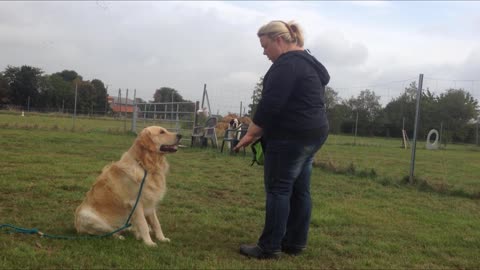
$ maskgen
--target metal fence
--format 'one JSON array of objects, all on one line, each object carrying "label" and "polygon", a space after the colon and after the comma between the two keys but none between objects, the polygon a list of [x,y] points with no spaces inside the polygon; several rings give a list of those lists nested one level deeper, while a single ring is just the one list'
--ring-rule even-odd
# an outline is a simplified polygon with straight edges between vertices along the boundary
[{"label": "metal fence", "polygon": [[142,103],[134,104],[134,111],[131,123],[131,129],[133,132],[137,132],[147,126],[158,124],[172,131],[179,133],[190,133],[194,126],[196,118],[197,104],[192,102],[169,102],[167,103]]}]

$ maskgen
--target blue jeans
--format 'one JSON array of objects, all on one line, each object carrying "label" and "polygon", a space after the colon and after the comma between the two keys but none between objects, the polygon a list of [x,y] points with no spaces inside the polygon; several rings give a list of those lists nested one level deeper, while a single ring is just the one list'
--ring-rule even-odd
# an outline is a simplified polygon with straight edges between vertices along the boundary
[{"label": "blue jeans", "polygon": [[258,245],[266,252],[275,252],[280,251],[282,246],[301,249],[306,247],[311,214],[312,203],[310,196],[310,180],[314,155],[319,150],[326,140],[329,132],[326,130],[324,136],[313,141],[291,140],[268,140],[266,144],[264,171],[264,177],[266,196],[266,212],[264,229],[258,241]]}]

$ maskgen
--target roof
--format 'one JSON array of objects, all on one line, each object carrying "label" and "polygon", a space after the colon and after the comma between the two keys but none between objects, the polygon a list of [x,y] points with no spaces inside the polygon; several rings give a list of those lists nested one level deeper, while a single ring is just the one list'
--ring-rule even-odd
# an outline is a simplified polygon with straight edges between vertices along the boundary
[{"label": "roof", "polygon": [[[112,104],[126,104],[130,105],[134,103],[132,99],[127,99],[123,97],[121,97],[107,96],[107,100]],[[126,103],[125,101],[126,99]]]},{"label": "roof", "polygon": [[110,104],[110,106],[113,112],[122,112],[133,113],[134,107],[135,106],[129,105],[114,105]]}]

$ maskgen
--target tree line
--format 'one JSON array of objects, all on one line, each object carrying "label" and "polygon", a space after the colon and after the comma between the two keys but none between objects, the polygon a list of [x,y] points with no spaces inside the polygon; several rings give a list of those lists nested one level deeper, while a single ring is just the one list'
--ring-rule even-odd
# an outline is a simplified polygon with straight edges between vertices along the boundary
[{"label": "tree line", "polygon": [[[411,82],[409,86],[405,88],[404,92],[384,106],[380,105],[380,96],[377,96],[373,90],[367,89],[363,90],[355,97],[353,96],[347,99],[340,98],[338,92],[328,85],[325,90],[325,107],[330,126],[330,132],[334,134],[355,134],[355,128],[358,136],[366,136],[402,137],[402,129],[406,130],[408,136],[412,138],[413,134],[416,108],[416,97],[418,88],[415,82]],[[417,133],[418,138],[425,138],[431,129],[442,130],[442,139],[444,143],[453,141],[469,143],[476,142],[478,134],[478,126],[479,110],[478,101],[469,93],[463,89],[447,89],[439,95],[435,95],[428,89],[422,89],[420,102],[419,121]],[[254,88],[252,96],[252,102],[249,106],[249,114],[253,115],[256,105],[261,97],[263,77],[262,76]]]},{"label": "tree line", "polygon": [[[38,111],[72,112],[75,104],[75,87],[77,87],[77,112],[84,114],[107,114],[111,111],[107,98],[107,88],[101,79],[86,80],[74,70],[65,70],[51,74],[46,74],[39,68],[24,65],[20,67],[8,66],[0,75],[0,105],[11,105],[26,108],[33,108]],[[392,99],[385,107],[380,104],[380,96],[376,95],[374,91],[367,89],[360,92],[358,96],[345,99],[340,98],[337,91],[327,85],[325,93],[325,107],[329,121],[331,133],[338,134],[352,134],[356,131],[358,136],[371,136],[402,137],[402,129],[405,129],[410,138],[413,134],[416,106],[416,97],[417,89],[416,82],[412,82],[403,93]],[[438,129],[442,128],[444,141],[469,142],[475,142],[477,134],[479,110],[478,101],[469,93],[463,89],[447,89],[439,95],[435,95],[428,89],[422,89],[420,112],[418,138],[424,138],[431,128]],[[152,103],[191,102],[191,104],[182,104],[179,111],[194,111],[194,103],[184,99],[177,90],[169,87],[162,87],[154,91]],[[252,116],[261,97],[263,78],[260,78],[254,89],[248,114]],[[147,103],[138,97],[136,103]],[[168,107],[169,112],[177,109],[173,107]]]},{"label": "tree line", "polygon": [[42,111],[52,111],[65,112],[73,110],[75,101],[75,89],[77,86],[77,111],[90,114],[108,111],[107,94],[107,90],[104,83],[100,79],[85,80],[76,72],[72,70],[65,70],[51,74],[45,74],[40,68],[24,65],[20,67],[9,66],[2,72],[0,72],[0,104],[5,104]]},{"label": "tree line", "polygon": [[[108,102],[107,93],[108,88],[102,80],[98,79],[86,80],[74,70],[65,70],[51,74],[46,74],[39,68],[26,65],[18,67],[8,65],[0,75],[0,106],[4,106],[8,105],[24,109],[31,109],[37,111],[41,111],[72,112],[75,104],[75,88],[77,88],[77,112],[83,114],[107,114],[112,112]],[[190,102],[182,97],[175,89],[168,87],[162,87],[156,90],[150,103],[185,102]],[[180,104],[180,111],[194,111],[195,104]],[[140,98],[137,98],[136,103],[147,103]],[[177,109],[169,106],[168,110],[175,110]]]}]

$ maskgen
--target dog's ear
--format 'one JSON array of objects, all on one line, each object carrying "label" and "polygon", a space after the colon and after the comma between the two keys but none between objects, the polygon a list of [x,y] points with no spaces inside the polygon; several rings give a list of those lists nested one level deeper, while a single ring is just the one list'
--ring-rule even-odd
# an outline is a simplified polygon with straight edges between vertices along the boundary
[{"label": "dog's ear", "polygon": [[138,140],[138,141],[142,148],[143,148],[149,151],[154,152],[158,150],[152,138],[152,134],[150,130],[146,129],[143,129],[139,135]]}]

